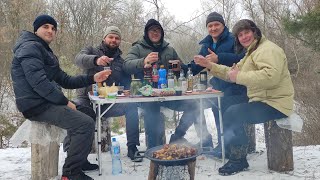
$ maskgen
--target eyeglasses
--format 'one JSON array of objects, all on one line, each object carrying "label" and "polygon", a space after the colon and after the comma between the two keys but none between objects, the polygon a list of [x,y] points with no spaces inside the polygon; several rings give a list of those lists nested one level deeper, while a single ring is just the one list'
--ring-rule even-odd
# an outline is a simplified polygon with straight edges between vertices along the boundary
[{"label": "eyeglasses", "polygon": [[159,28],[151,28],[153,29],[149,29],[148,32],[157,33],[161,33],[161,29]]}]

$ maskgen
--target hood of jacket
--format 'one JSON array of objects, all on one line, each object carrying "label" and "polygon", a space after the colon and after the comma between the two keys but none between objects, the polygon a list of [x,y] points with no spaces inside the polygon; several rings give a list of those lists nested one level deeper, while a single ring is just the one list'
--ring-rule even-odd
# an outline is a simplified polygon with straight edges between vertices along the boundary
[{"label": "hood of jacket", "polygon": [[144,35],[143,37],[146,43],[153,47],[153,49],[157,49],[158,48],[154,46],[150,39],[148,35],[148,29],[152,26],[159,26],[161,30],[160,46],[161,48],[164,41],[164,32],[163,28],[159,22],[157,20],[153,19],[149,19],[146,25],[145,26],[144,31]]}]

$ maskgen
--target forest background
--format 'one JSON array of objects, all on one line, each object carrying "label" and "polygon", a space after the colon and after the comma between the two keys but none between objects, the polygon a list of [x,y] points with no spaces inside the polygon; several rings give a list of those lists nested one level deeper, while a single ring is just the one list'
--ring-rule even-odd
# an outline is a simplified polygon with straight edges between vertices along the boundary
[{"label": "forest background", "polygon": [[[215,11],[220,13],[224,16],[227,28],[231,29],[236,22],[243,18],[252,19],[260,28],[266,37],[284,49],[288,59],[288,63],[295,89],[295,111],[304,119],[303,133],[294,133],[294,145],[300,146],[320,144],[320,109],[319,105],[320,63],[319,59],[320,45],[320,0],[201,0],[201,10],[191,15],[189,20],[180,20],[170,13],[161,0],[0,0],[0,136],[0,149],[8,146],[10,138],[16,130],[25,120],[15,107],[10,70],[13,55],[12,49],[22,30],[33,31],[32,24],[36,16],[46,13],[54,17],[58,23],[58,31],[56,40],[52,43],[51,47],[59,59],[63,70],[72,75],[79,74],[79,70],[73,63],[74,56],[84,47],[90,45],[96,46],[100,43],[107,27],[113,25],[118,26],[122,32],[122,39],[121,48],[125,57],[132,44],[142,36],[146,21],[151,18],[158,19],[163,26],[165,33],[165,38],[177,51],[181,59],[186,63],[190,62],[193,56],[197,54],[200,48],[198,43],[208,34],[205,25],[206,16],[211,12]],[[72,99],[75,91],[69,90],[64,90],[68,98]],[[184,3],[192,3],[192,1],[182,1],[181,6],[176,8],[183,9]]]}]

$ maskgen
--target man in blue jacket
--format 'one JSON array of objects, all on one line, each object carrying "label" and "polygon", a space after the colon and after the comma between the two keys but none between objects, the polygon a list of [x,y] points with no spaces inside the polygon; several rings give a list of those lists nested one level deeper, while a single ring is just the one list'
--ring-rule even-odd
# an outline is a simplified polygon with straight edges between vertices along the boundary
[{"label": "man in blue jacket", "polygon": [[96,82],[101,82],[107,79],[111,72],[106,70],[92,75],[82,75],[73,77],[66,74],[60,67],[58,59],[54,54],[49,45],[55,38],[57,29],[57,23],[50,15],[40,15],[35,20],[33,24],[34,29],[34,33],[26,31],[22,32],[13,49],[14,53],[12,64],[11,73],[17,108],[24,116],[32,121],[44,122],[67,130],[70,135],[70,146],[63,166],[62,177],[63,180],[77,179],[78,180],[89,180],[93,179],[82,172],[82,167],[88,165],[87,157],[90,151],[94,134],[94,130],[95,124],[93,119],[77,110],[75,105],[65,97],[57,84],[64,88],[73,89],[88,86]]},{"label": "man in blue jacket", "polygon": [[[211,12],[207,17],[206,22],[206,26],[209,34],[199,43],[202,46],[200,50],[199,54],[205,57],[211,61],[216,63],[226,65],[231,67],[233,64],[238,62],[244,57],[244,53],[239,54],[235,54],[234,47],[234,36],[229,31],[225,24],[223,16],[216,12]],[[213,77],[210,82],[214,89],[224,92],[224,96],[221,100],[222,114],[230,105],[237,104],[243,102],[247,102],[248,100],[246,93],[246,87],[232,83]],[[220,141],[221,139],[220,130],[219,115],[216,102],[213,106],[212,110],[214,114],[218,137],[218,146],[214,148],[213,155],[217,157],[221,158],[221,145]],[[195,64],[193,60],[191,63],[192,70],[194,75],[197,74],[205,68]],[[210,137],[205,139],[208,141],[212,141]],[[195,125],[198,125],[199,122],[195,121]],[[228,147],[226,150],[228,156]]]}]

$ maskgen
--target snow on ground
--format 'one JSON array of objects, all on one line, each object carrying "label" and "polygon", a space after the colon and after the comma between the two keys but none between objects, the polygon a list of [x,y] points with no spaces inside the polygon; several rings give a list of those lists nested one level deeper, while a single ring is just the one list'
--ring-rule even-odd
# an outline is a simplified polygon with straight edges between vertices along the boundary
[{"label": "snow on ground", "polygon": [[[266,149],[264,144],[263,125],[257,125],[256,137],[257,141],[257,152],[248,155],[248,161],[250,165],[249,170],[232,176],[220,176],[218,173],[218,168],[223,165],[221,161],[201,156],[197,158],[196,171],[195,179],[200,180],[214,179],[217,180],[229,180],[233,179],[242,180],[280,180],[284,179],[297,180],[313,180],[320,179],[320,145],[316,146],[294,147],[294,171],[286,173],[279,173],[268,170],[267,165]],[[147,159],[140,163],[133,163],[126,155],[127,151],[126,146],[126,136],[124,134],[117,137],[121,145],[121,153],[123,173],[117,176],[113,176],[111,173],[111,158],[110,153],[102,153],[102,176],[98,176],[98,171],[87,173],[87,174],[97,180],[103,180],[107,179],[118,180],[138,180],[147,179],[148,175],[150,161]],[[7,149],[0,149],[0,180],[22,180],[31,179],[31,148],[9,148]],[[206,111],[206,118],[210,133],[212,133],[214,139],[216,136],[212,114],[210,111]],[[193,126],[187,133],[186,138],[191,142],[196,143],[198,140]],[[60,149],[59,175],[61,176],[61,170],[66,154]],[[144,134],[140,134],[141,146],[137,148],[145,151],[145,141]],[[90,154],[89,159],[92,163],[96,162],[96,154]],[[170,134],[170,130],[167,130],[167,141],[169,140]]]}]

